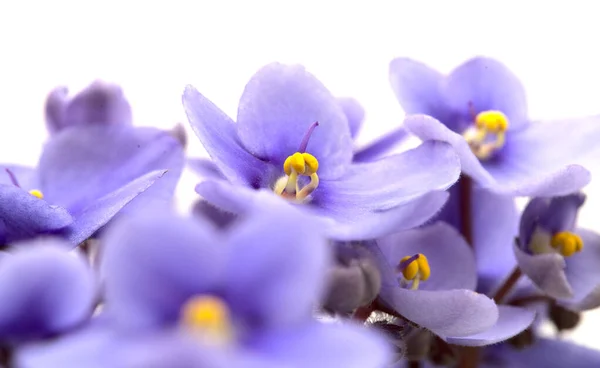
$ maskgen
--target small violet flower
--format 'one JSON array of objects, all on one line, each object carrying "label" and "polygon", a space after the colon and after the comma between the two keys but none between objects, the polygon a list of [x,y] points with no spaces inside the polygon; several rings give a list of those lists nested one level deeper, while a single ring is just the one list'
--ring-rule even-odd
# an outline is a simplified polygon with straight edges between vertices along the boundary
[{"label": "small violet flower", "polygon": [[379,297],[380,301],[408,320],[431,331],[449,343],[458,345],[479,346],[493,344],[511,337],[519,333],[533,322],[535,314],[520,308],[505,306],[497,306],[493,300],[484,295],[475,292],[477,280],[477,267],[473,251],[458,232],[450,226],[441,221],[431,225],[390,235],[377,240],[377,246],[372,249],[378,260],[382,274],[382,289]]},{"label": "small violet flower", "polygon": [[521,271],[529,277],[538,288],[546,294],[556,299],[567,308],[579,311],[600,307],[600,234],[589,230],[576,227],[577,212],[585,200],[585,195],[579,192],[565,196],[545,198],[533,198],[526,207],[521,218],[519,236],[514,246],[515,255]]},{"label": "small violet flower", "polygon": [[446,76],[418,62],[404,58],[394,59],[390,65],[390,80],[397,98],[407,114],[425,114],[430,116],[409,116],[405,122],[405,128],[423,140],[439,140],[448,142],[454,146],[460,157],[463,172],[484,187],[496,192],[516,196],[542,196],[565,195],[577,190],[590,181],[590,174],[583,167],[573,164],[594,152],[599,131],[599,116],[545,123],[531,122],[527,116],[527,107],[524,89],[517,77],[502,64],[489,58],[477,57],[466,62]]},{"label": "small violet flower", "polygon": [[247,85],[239,103],[237,124],[190,85],[184,91],[183,102],[190,123],[216,166],[203,162],[203,173],[213,174],[212,178],[199,184],[195,190],[209,202],[227,211],[239,213],[255,201],[258,193],[267,191],[305,209],[329,223],[329,237],[338,240],[352,240],[371,239],[391,232],[413,227],[424,222],[439,210],[448,195],[443,191],[456,181],[460,170],[457,157],[450,145],[440,142],[427,142],[414,149],[370,163],[352,163],[353,145],[348,120],[338,102],[320,82],[301,67],[270,64],[259,70]]},{"label": "small violet flower", "polygon": [[37,240],[19,244],[7,252],[3,252],[0,257],[0,296],[3,301],[0,307],[0,341],[4,347],[10,347],[32,340],[51,337],[66,332],[79,326],[91,317],[96,297],[96,285],[93,273],[82,256],[68,252],[69,245],[57,239],[37,239]]},{"label": "small violet flower", "polygon": [[[13,165],[0,164],[0,245],[33,237],[39,234],[54,234],[63,236],[74,244],[78,244],[92,235],[126,206],[126,210],[133,210],[132,204],[138,207],[170,201],[183,166],[183,148],[169,133],[152,128],[134,128],[128,124],[127,114],[120,121],[124,123],[97,124],[105,117],[117,121],[122,111],[130,111],[119,106],[126,103],[120,94],[114,95],[114,87],[96,83],[74,98],[71,105],[61,99],[63,109],[57,112],[56,90],[49,96],[48,120],[54,134],[45,145],[36,169]],[[105,104],[97,104],[99,96],[104,96]],[[130,203],[143,192],[144,197]],[[118,103],[113,100],[117,97],[121,99]]]},{"label": "small violet flower", "polygon": [[264,194],[268,209],[255,210],[225,231],[218,230],[205,221],[179,218],[161,212],[118,222],[105,234],[101,259],[101,272],[105,281],[105,314],[111,327],[83,332],[77,338],[69,337],[47,345],[34,345],[21,351],[16,359],[29,368],[53,366],[71,367],[75,361],[79,367],[234,367],[333,367],[380,368],[389,362],[390,351],[382,336],[352,323],[323,323],[315,321],[312,314],[322,296],[327,268],[330,260],[328,243],[313,218]]}]

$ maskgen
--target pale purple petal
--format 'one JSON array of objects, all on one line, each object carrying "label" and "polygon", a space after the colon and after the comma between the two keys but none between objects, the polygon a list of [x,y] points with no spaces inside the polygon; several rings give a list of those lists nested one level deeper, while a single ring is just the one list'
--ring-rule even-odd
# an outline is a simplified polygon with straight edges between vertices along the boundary
[{"label": "pale purple petal", "polygon": [[290,331],[282,331],[263,336],[253,343],[252,347],[279,364],[280,367],[301,368],[307,367],[314,368],[379,368],[384,367],[392,362],[393,354],[391,347],[384,337],[364,327],[350,323],[332,323],[328,324],[312,323]]},{"label": "pale purple petal", "polygon": [[164,198],[172,195],[184,164],[183,150],[179,142],[167,132],[154,128],[136,128],[125,126],[84,126],[69,128],[53,136],[45,147],[39,163],[40,189],[49,202],[62,205],[72,211],[77,212],[99,198],[121,187],[131,181],[151,171],[168,169],[170,171],[163,178],[164,183],[157,183],[160,190],[154,193],[157,197]]},{"label": "pale purple petal", "polygon": [[365,210],[378,211],[391,209],[423,195],[432,190],[445,190],[455,183],[460,174],[460,166],[458,157],[450,145],[444,142],[428,141],[413,149],[369,163],[359,163],[350,165],[344,175],[335,181],[323,181],[319,188],[313,194],[315,201],[324,207],[350,211]]},{"label": "pale purple petal", "polygon": [[[236,185],[224,180],[208,180],[200,183],[195,187],[195,191],[202,196],[205,200],[219,208],[226,211],[237,214],[244,213],[256,203],[260,201],[262,198],[270,196],[275,197],[274,193],[268,190],[256,190],[243,186]],[[279,198],[283,201],[285,199]]]},{"label": "pale purple petal", "polygon": [[335,99],[323,84],[301,66],[297,65],[288,66],[276,63],[272,63],[260,69],[247,84],[239,103],[237,129],[241,142],[249,152],[281,168],[286,158],[299,150],[303,138],[312,124],[318,121],[319,125],[313,132],[305,151],[319,159],[319,176],[326,180],[339,177],[351,160],[353,144],[345,114]]},{"label": "pale purple petal", "polygon": [[384,211],[368,211],[361,213],[352,212],[348,213],[342,210],[338,212],[325,209],[318,213],[331,219],[329,231],[328,233],[330,238],[341,241],[364,240],[375,239],[390,234],[415,227],[421,225],[430,219],[438,212],[446,202],[448,198],[448,193],[443,191],[432,191],[419,198],[397,207]]},{"label": "pale purple petal", "polygon": [[265,201],[246,214],[246,220],[242,222],[231,232],[228,240],[233,254],[227,266],[228,280],[238,280],[228,284],[225,296],[237,316],[241,315],[256,328],[283,328],[287,326],[295,326],[302,321],[311,318],[314,307],[322,297],[326,272],[331,260],[331,249],[324,234],[324,229],[307,214],[273,197],[271,201]]},{"label": "pale purple petal", "polygon": [[226,178],[218,167],[215,162],[210,159],[202,158],[188,158],[187,163],[188,167],[195,173],[203,178],[209,179],[213,179],[226,180]]},{"label": "pale purple petal", "polygon": [[444,340],[451,344],[466,346],[482,346],[494,344],[510,339],[526,329],[532,324],[536,316],[535,312],[531,311],[527,309],[503,305],[498,306],[499,313],[499,317],[496,323],[489,329],[479,333],[462,337],[445,337]]},{"label": "pale purple petal", "polygon": [[520,268],[527,277],[529,277],[536,287],[551,297],[561,299],[568,299],[573,297],[573,291],[565,275],[565,260],[562,255],[555,253],[549,253],[532,255],[523,251],[516,243],[513,246],[514,253]]},{"label": "pale purple petal", "polygon": [[190,297],[213,292],[224,277],[227,256],[225,248],[216,246],[221,241],[210,224],[191,218],[187,219],[179,218],[167,213],[159,212],[122,220],[109,229],[103,238],[103,250],[101,254],[101,269],[105,284],[106,304],[107,310],[123,328],[133,328],[156,327],[176,323],[183,305]]},{"label": "pale purple petal", "polygon": [[262,186],[269,177],[272,166],[254,156],[255,152],[246,150],[241,144],[237,135],[235,122],[222,111],[193,87],[188,85],[183,93],[183,104],[190,124],[200,141],[219,169],[227,178],[233,182],[257,187]]},{"label": "pale purple petal", "polygon": [[353,162],[366,162],[373,161],[383,156],[391,151],[395,148],[407,138],[409,137],[408,133],[404,127],[398,127],[373,141],[365,146],[361,147],[354,152]]},{"label": "pale purple petal", "polygon": [[13,174],[17,181],[20,187],[25,190],[39,189],[38,186],[37,172],[35,168],[21,165],[9,164],[0,164],[0,184],[14,185],[10,176],[6,171],[7,168]]},{"label": "pale purple petal", "polygon": [[467,61],[455,69],[451,73],[444,81],[443,93],[446,101],[452,110],[463,113],[463,120],[473,121],[469,105],[477,112],[489,110],[500,110],[508,117],[511,130],[520,130],[528,124],[527,113],[527,104],[525,90],[518,78],[503,64],[493,59],[482,57],[477,57]]},{"label": "pale purple petal", "polygon": [[353,98],[347,97],[341,97],[336,99],[343,111],[346,116],[352,138],[356,137],[362,125],[365,115],[365,110],[357,100]]},{"label": "pale purple petal", "polygon": [[576,233],[580,236],[583,241],[584,247],[582,251],[566,258],[566,267],[565,271],[567,279],[573,291],[573,299],[565,300],[564,304],[572,309],[581,310],[591,309],[600,306],[600,235],[593,231],[585,229],[577,229]]},{"label": "pale purple petal", "polygon": [[42,337],[65,331],[83,322],[92,312],[96,294],[96,286],[92,273],[83,257],[69,253],[67,245],[57,240],[38,240],[38,241],[20,244],[12,251],[10,256],[3,257],[0,266],[0,297],[3,301],[0,305],[0,338],[4,340],[18,340]]},{"label": "pale purple petal", "polygon": [[147,190],[157,181],[162,179],[165,171],[158,170],[147,174],[130,182],[122,187],[90,203],[85,207],[73,213],[74,219],[73,223],[62,232],[62,235],[74,245],[76,245],[87,239],[103,226],[105,225],[123,209],[131,203],[134,199]]},{"label": "pale purple petal", "polygon": [[73,222],[73,217],[65,208],[51,205],[43,199],[38,198],[18,187],[12,185],[6,185],[0,184],[0,218],[1,226],[4,231],[0,231],[0,241],[4,243],[9,243],[15,241],[35,236],[39,234],[48,233],[65,228]]},{"label": "pale purple petal", "polygon": [[395,270],[403,257],[415,255],[421,253],[427,258],[432,272],[429,279],[420,283],[419,290],[426,290],[475,289],[477,280],[477,267],[473,251],[456,229],[443,222],[439,222],[420,228],[396,233],[377,240],[377,244],[387,263],[379,265],[384,275],[384,285],[389,286],[397,286],[398,274]]}]

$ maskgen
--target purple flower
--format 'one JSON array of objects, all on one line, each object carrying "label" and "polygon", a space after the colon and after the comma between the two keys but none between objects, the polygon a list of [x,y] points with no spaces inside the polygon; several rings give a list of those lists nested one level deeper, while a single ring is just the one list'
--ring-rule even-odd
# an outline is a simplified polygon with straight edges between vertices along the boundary
[{"label": "purple flower", "polygon": [[439,210],[446,198],[446,193],[440,192],[455,182],[459,174],[459,167],[456,155],[448,144],[439,142],[428,142],[412,150],[370,163],[352,164],[353,146],[347,118],[337,101],[319,81],[301,67],[270,64],[258,71],[247,85],[239,103],[237,124],[191,86],[186,87],[183,100],[188,119],[218,169],[205,164],[207,174],[216,173],[212,178],[198,185],[195,190],[208,201],[228,211],[238,213],[257,200],[257,194],[263,191],[278,194],[326,221],[329,226],[331,238],[342,240],[369,239],[421,224]]},{"label": "purple flower", "polygon": [[14,344],[33,339],[48,337],[65,332],[78,326],[91,316],[96,296],[96,284],[92,273],[83,257],[68,252],[68,245],[56,239],[41,239],[22,244],[1,254],[0,267],[0,296],[3,302],[0,307],[0,341],[4,344]]},{"label": "purple flower", "polygon": [[441,221],[432,225],[391,235],[377,240],[377,246],[373,250],[379,261],[383,282],[379,299],[405,318],[420,326],[429,330],[448,342],[457,345],[479,346],[493,344],[516,335],[532,323],[534,317],[534,313],[518,308],[496,305],[494,301],[484,295],[475,292],[477,280],[477,267],[472,250],[457,231]]},{"label": "purple flower", "polygon": [[[320,323],[312,318],[313,309],[322,297],[326,272],[330,260],[328,244],[314,219],[286,205],[271,202],[270,211],[256,210],[224,232],[196,219],[185,219],[157,213],[118,223],[106,233],[101,261],[101,273],[105,281],[105,310],[113,328],[94,329],[45,347],[34,347],[24,350],[18,358],[27,367],[59,366],[63,367],[128,366],[188,367],[383,367],[389,358],[388,347],[380,336],[354,324]],[[271,196],[265,196],[264,202],[276,201]]]},{"label": "purple flower", "polygon": [[54,108],[49,109],[48,118],[56,129],[50,140],[46,143],[36,169],[12,165],[0,165],[0,245],[32,237],[39,234],[61,234],[74,244],[78,244],[93,234],[126,206],[126,212],[146,207],[163,204],[170,201],[183,166],[183,150],[179,143],[169,133],[152,128],[135,128],[126,124],[97,124],[101,116],[118,116],[117,112],[105,111],[114,108],[115,103],[97,106],[93,102],[104,94],[105,99],[113,98],[112,90],[105,85],[95,83],[67,104],[63,99],[61,114],[57,113],[56,90],[49,98],[49,102]]},{"label": "purple flower", "polygon": [[576,193],[567,196],[544,198],[535,198],[531,200],[522,214],[518,241],[514,246],[514,252],[520,268],[543,293],[559,300],[565,307],[580,311],[600,307],[600,235],[592,231],[576,227],[577,212],[586,199],[583,193]]},{"label": "purple flower", "polygon": [[466,62],[446,76],[418,62],[404,58],[394,59],[390,65],[390,80],[396,96],[407,114],[426,114],[435,118],[420,115],[408,117],[405,122],[406,128],[423,140],[435,139],[448,142],[454,146],[460,157],[463,172],[471,177],[482,186],[496,192],[516,196],[541,196],[564,195],[577,190],[590,181],[590,174],[582,166],[572,164],[595,151],[598,133],[598,116],[545,123],[532,122],[528,119],[525,92],[519,80],[502,64],[492,59],[477,57]]}]

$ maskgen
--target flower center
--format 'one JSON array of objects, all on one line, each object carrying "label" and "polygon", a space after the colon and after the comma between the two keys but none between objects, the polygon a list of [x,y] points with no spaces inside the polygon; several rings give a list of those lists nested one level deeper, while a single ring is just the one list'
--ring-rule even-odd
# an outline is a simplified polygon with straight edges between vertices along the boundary
[{"label": "flower center", "polygon": [[[12,171],[11,169],[5,168],[5,170],[11,181],[13,185],[14,185],[19,188],[21,188],[21,187],[15,175]],[[40,199],[43,199],[43,194],[40,190],[34,189],[29,191],[30,194]]]},{"label": "flower center", "polygon": [[222,299],[208,295],[200,295],[193,297],[186,302],[182,308],[181,313],[181,324],[188,329],[195,335],[211,343],[224,344],[232,341],[234,336],[229,310],[227,306]]},{"label": "flower center", "polygon": [[552,235],[539,229],[534,232],[529,248],[533,254],[557,253],[565,257],[569,257],[579,252],[583,249],[583,242],[580,236],[572,232],[566,231],[559,232]]},{"label": "flower center", "polygon": [[[319,179],[317,172],[319,165],[317,158],[310,154],[305,152],[308,142],[313,131],[320,123],[314,122],[309,128],[301,143],[299,150],[284,160],[283,168],[285,175],[277,180],[273,189],[275,193],[285,198],[302,203],[309,199],[309,197],[319,185]],[[300,181],[302,177],[306,177],[311,180],[303,186]]]},{"label": "flower center", "polygon": [[489,158],[496,152],[504,146],[505,140],[505,134],[509,126],[508,118],[502,112],[493,110],[489,110],[481,112],[474,117],[474,125],[466,130],[463,134],[463,136],[469,145],[473,153],[481,160],[485,160]]},{"label": "flower center", "polygon": [[401,274],[400,281],[400,285],[407,288],[410,284],[410,289],[414,290],[418,289],[420,281],[426,281],[430,276],[430,267],[426,256],[420,253],[412,256],[406,256],[402,258],[397,268]]}]

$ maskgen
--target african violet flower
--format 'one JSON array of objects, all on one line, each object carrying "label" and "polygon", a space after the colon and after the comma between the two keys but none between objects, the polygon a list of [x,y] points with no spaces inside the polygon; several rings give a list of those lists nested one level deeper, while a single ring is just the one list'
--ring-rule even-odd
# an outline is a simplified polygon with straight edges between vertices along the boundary
[{"label": "african violet flower", "polygon": [[[13,165],[0,164],[0,244],[8,243],[41,234],[62,234],[75,245],[90,236],[126,206],[126,210],[169,202],[183,166],[183,150],[179,143],[169,133],[152,128],[135,128],[128,125],[129,119],[121,113],[130,110],[114,106],[128,105],[121,95],[114,95],[114,86],[95,83],[79,95],[69,104],[62,100],[63,109],[60,114],[56,111],[55,91],[49,98],[48,119],[57,127],[44,149],[36,169]],[[103,96],[105,103],[98,104],[97,99]]]},{"label": "african violet flower", "polygon": [[477,268],[473,251],[458,232],[442,221],[422,228],[400,232],[377,240],[377,246],[372,249],[378,260],[382,274],[382,288],[379,298],[385,304],[408,320],[431,331],[449,343],[460,345],[475,346],[489,345],[514,336],[532,323],[534,316],[532,312],[519,308],[504,306],[497,306],[494,301],[484,295],[475,292],[477,280]]},{"label": "african violet flower", "polygon": [[184,92],[183,102],[190,123],[225,180],[216,178],[201,182],[195,190],[208,201],[230,212],[242,213],[261,191],[268,191],[300,206],[329,222],[329,237],[341,240],[367,239],[419,225],[438,211],[447,196],[442,190],[454,183],[460,173],[456,155],[448,144],[440,142],[428,142],[412,150],[370,163],[352,164],[353,146],[347,119],[335,98],[317,79],[301,67],[270,64],[259,70],[247,84],[239,104],[236,124],[212,103],[189,85]]},{"label": "african violet flower", "polygon": [[565,196],[545,198],[535,198],[530,201],[522,214],[518,241],[514,245],[514,251],[519,267],[543,293],[559,300],[562,305],[578,311],[600,307],[600,235],[592,231],[576,227],[577,212],[586,199],[584,193],[576,193]]},{"label": "african violet flower", "polygon": [[577,190],[590,181],[589,173],[579,165],[571,165],[594,151],[599,131],[598,116],[581,119],[570,119],[545,123],[531,122],[527,116],[527,107],[524,89],[519,80],[502,64],[492,59],[477,57],[466,62],[446,76],[418,62],[404,58],[394,59],[390,65],[390,80],[397,98],[407,114],[425,114],[434,117],[418,116],[406,118],[405,127],[423,140],[435,139],[448,142],[454,146],[460,156],[462,171],[484,187],[497,192],[511,195],[534,196],[564,195]]},{"label": "african violet flower", "polygon": [[379,335],[353,324],[319,323],[312,318],[313,309],[321,299],[329,256],[329,248],[314,219],[263,193],[261,197],[269,210],[257,209],[224,232],[196,219],[183,219],[159,212],[117,223],[105,234],[101,259],[101,271],[105,284],[105,311],[113,326],[107,330],[86,331],[76,338],[67,338],[54,344],[24,350],[18,358],[28,368],[55,366],[116,367],[328,367],[378,368],[385,365],[389,358],[387,346]]},{"label": "african violet flower", "polygon": [[86,262],[80,255],[68,252],[69,245],[55,239],[40,239],[23,243],[1,254],[0,263],[0,295],[2,302],[0,308],[0,341],[5,347],[35,339],[44,338],[65,332],[78,326],[91,316],[96,295],[96,285],[93,275]]}]

